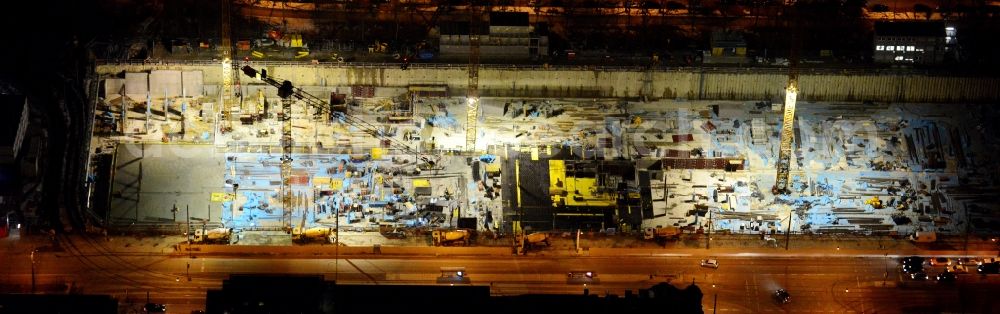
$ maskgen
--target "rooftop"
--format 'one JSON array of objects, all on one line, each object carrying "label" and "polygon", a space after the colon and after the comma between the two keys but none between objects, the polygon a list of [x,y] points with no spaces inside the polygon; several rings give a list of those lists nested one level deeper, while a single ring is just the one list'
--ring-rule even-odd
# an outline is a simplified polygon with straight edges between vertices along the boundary
[{"label": "rooftop", "polygon": [[945,28],[943,23],[939,21],[931,21],[929,22],[876,22],[874,26],[876,36],[902,36],[925,37],[943,37],[945,34]]}]

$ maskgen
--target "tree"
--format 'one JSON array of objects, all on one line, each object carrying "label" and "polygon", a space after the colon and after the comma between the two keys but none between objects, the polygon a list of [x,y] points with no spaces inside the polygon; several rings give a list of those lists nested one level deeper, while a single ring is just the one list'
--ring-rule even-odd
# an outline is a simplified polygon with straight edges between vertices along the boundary
[{"label": "tree", "polygon": [[675,1],[670,1],[666,3],[665,8],[666,8],[668,12],[673,11],[675,11],[683,9],[686,7],[685,5]]},{"label": "tree", "polygon": [[889,7],[887,5],[881,4],[873,4],[870,9],[872,12],[879,13],[885,13],[889,11]]},{"label": "tree", "polygon": [[913,7],[914,12],[921,13],[925,14],[926,19],[930,20],[932,13],[933,15],[933,9],[926,5],[921,3],[916,3]]}]

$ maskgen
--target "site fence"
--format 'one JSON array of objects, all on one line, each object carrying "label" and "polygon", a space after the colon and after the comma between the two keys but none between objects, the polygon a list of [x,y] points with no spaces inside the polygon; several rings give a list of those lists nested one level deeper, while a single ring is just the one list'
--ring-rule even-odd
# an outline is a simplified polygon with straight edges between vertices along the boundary
[{"label": "site fence", "polygon": [[[688,67],[665,66],[628,66],[606,65],[520,64],[480,64],[479,69],[516,71],[520,70],[581,71],[628,72],[678,72],[701,73],[736,74],[746,73],[761,74],[785,74],[789,71],[787,67],[709,66]],[[800,67],[797,72],[801,75],[937,75],[952,76],[957,75],[954,70],[917,69],[907,68],[816,68]],[[298,61],[267,61],[255,60],[248,63],[255,66],[308,66],[330,68],[375,69],[400,68],[400,63],[376,62],[320,62]],[[139,66],[221,66],[221,60],[105,60],[97,60],[97,65]],[[409,65],[409,69],[433,69],[464,70],[468,68],[468,64],[456,63],[414,63]]]}]

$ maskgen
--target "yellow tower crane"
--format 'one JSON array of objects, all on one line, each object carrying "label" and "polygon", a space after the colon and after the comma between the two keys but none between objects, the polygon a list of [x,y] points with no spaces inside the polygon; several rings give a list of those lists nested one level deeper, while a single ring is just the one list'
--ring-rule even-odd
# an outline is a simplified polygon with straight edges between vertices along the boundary
[{"label": "yellow tower crane", "polygon": [[481,17],[477,10],[475,5],[469,5],[471,19],[469,24],[470,52],[468,70],[467,107],[466,138],[466,151],[473,152],[476,150],[476,140],[478,131],[477,127],[479,106],[479,95],[478,90],[480,53],[479,20]]},{"label": "yellow tower crane", "polygon": [[233,104],[234,98],[233,88],[239,78],[237,72],[234,71],[234,64],[232,58],[231,21],[231,0],[221,0],[221,11],[222,15],[221,22],[221,44],[222,56],[222,79],[223,85],[221,93],[220,101],[222,116],[219,126],[222,133],[232,130],[231,119],[231,108]]},{"label": "yellow tower crane", "polygon": [[789,192],[790,176],[790,171],[792,155],[792,147],[794,140],[794,123],[797,97],[799,90],[797,84],[798,45],[796,33],[798,29],[797,21],[797,12],[792,11],[791,20],[794,24],[792,25],[789,64],[789,77],[788,84],[785,89],[785,97],[780,137],[779,155],[776,164],[776,175],[775,184],[772,189],[772,193],[777,194],[786,194]]}]

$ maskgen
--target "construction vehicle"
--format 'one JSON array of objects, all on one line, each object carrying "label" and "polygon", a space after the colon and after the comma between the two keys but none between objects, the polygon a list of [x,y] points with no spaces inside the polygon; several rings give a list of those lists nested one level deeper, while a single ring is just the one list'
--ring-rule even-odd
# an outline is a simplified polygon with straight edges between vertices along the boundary
[{"label": "construction vehicle", "polygon": [[523,236],[519,236],[518,242],[522,243],[522,247],[529,248],[536,247],[542,244],[546,246],[550,246],[549,237],[549,233],[536,232]]},{"label": "construction vehicle", "polygon": [[197,243],[206,244],[210,243],[221,244],[229,244],[233,230],[232,228],[215,228],[206,230],[198,229],[195,230],[193,243]]},{"label": "construction vehicle", "polygon": [[327,243],[333,243],[332,239],[336,236],[332,228],[328,227],[315,227],[304,229],[301,227],[297,227],[292,230],[292,241],[298,243],[318,242]]},{"label": "construction vehicle", "polygon": [[647,240],[657,239],[658,240],[678,240],[681,234],[681,229],[671,226],[666,227],[649,227],[644,230],[643,238]]},{"label": "construction vehicle", "polygon": [[870,199],[869,199],[864,202],[866,205],[870,205],[875,209],[880,209],[884,208],[884,206],[882,202],[878,197],[879,196],[874,196]]},{"label": "construction vehicle", "polygon": [[458,245],[463,246],[469,244],[471,237],[471,231],[464,229],[459,229],[455,230],[436,230],[432,232],[432,240],[434,246],[445,246]]},{"label": "construction vehicle", "polygon": [[937,238],[936,236],[936,232],[932,231],[916,231],[914,235],[911,235],[910,240],[917,243],[931,243],[936,242]]}]

